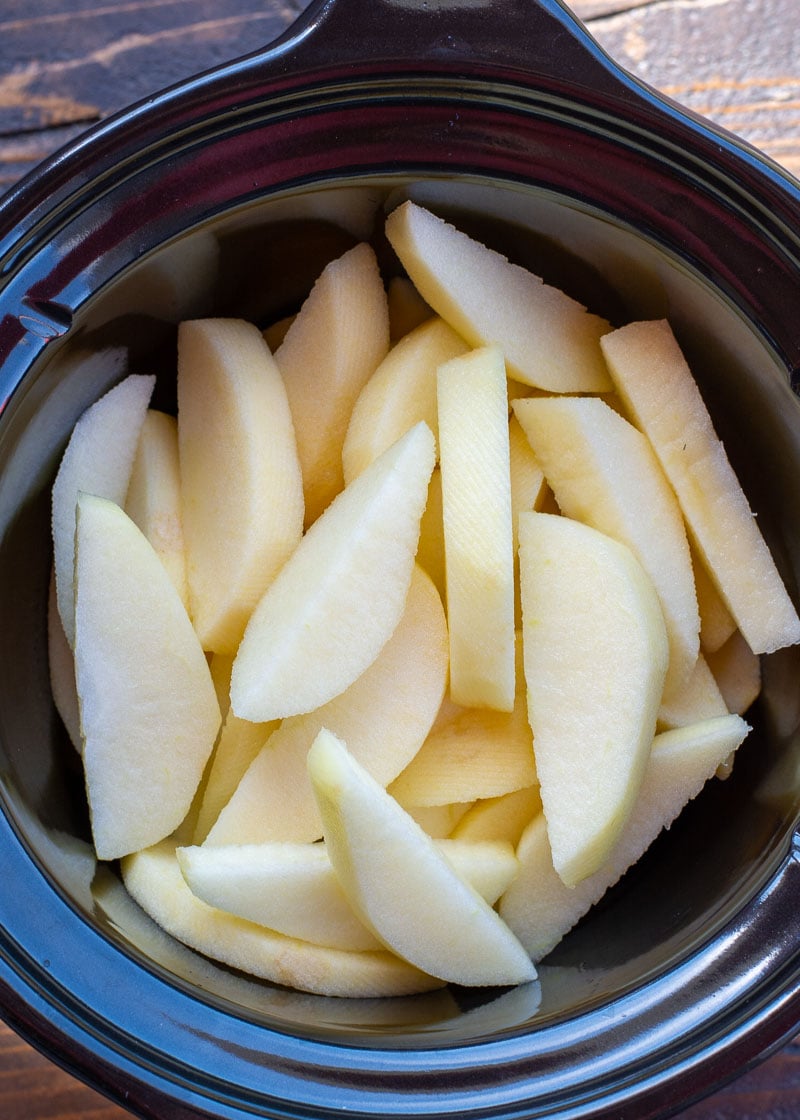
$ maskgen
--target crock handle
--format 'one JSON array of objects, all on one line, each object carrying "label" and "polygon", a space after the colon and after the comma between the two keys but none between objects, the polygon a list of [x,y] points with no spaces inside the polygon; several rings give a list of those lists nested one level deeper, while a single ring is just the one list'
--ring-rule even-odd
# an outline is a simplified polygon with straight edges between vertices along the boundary
[{"label": "crock handle", "polygon": [[561,0],[315,0],[288,30],[266,53],[292,71],[341,67],[343,58],[354,71],[365,65],[390,66],[394,63],[432,63],[447,68],[448,63],[470,69],[490,68],[496,74],[519,72],[534,76],[544,84],[620,94],[630,77],[612,61]]}]

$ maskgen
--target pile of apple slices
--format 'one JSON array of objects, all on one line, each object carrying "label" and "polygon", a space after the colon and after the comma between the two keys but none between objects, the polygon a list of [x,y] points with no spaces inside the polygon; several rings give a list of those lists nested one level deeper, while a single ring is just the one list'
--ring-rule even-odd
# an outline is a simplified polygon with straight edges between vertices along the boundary
[{"label": "pile of apple slices", "polygon": [[618,328],[410,201],[389,214],[384,230],[408,276],[386,289],[371,246],[360,244],[326,267],[296,316],[264,332],[242,319],[205,319],[179,325],[176,418],[152,408],[153,377],[130,374],[87,411],[74,428],[52,491],[54,567],[48,627],[53,698],[83,761],[96,855],[119,863],[128,892],[168,933],[213,958],[278,983],[333,996],[403,995],[442,985],[515,985],[534,980],[538,963],[715,774],[724,775],[749,729],[742,716],[760,691],[759,655],[800,641],[800,622],[669,326],[662,320]]}]

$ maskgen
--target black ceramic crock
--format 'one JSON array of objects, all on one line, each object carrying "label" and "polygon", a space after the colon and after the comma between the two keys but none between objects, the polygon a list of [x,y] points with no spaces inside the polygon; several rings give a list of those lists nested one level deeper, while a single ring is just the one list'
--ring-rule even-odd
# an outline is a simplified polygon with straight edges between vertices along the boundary
[{"label": "black ceramic crock", "polygon": [[800,187],[756,152],[665,101],[617,69],[557,0],[320,0],[277,44],[153,98],[94,130],[21,183],[0,206],[0,1012],[15,1029],[59,1063],[142,1117],[411,1118],[656,1117],[672,1113],[733,1077],[789,1038],[800,1024],[798,810],[800,799],[800,676],[796,649],[765,659],[763,696],[749,717],[754,727],[728,782],[713,782],[639,864],[542,964],[540,984],[513,991],[444,992],[402,1000],[350,1001],[308,996],[249,980],[196,956],[161,934],[126,896],[113,867],[96,866],[90,850],[80,770],[49,699],[45,631],[49,552],[48,488],[73,420],[119,375],[118,348],[127,349],[131,370],[159,372],[158,403],[171,404],[175,322],[195,313],[246,314],[265,322],[295,305],[327,259],[379,227],[382,209],[409,195],[465,225],[618,321],[668,314],[688,354],[795,601],[800,572]]}]

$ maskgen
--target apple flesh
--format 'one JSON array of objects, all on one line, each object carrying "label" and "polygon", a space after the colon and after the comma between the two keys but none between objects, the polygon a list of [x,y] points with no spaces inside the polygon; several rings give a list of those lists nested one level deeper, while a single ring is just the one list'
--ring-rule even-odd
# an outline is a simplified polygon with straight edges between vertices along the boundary
[{"label": "apple flesh", "polygon": [[82,494],[78,502],[76,541],[76,627],[75,666],[84,744],[83,757],[94,844],[99,859],[114,859],[156,843],[172,832],[186,816],[210,755],[220,723],[219,706],[204,653],[175,587],[150,543],[120,507],[106,499]]},{"label": "apple flesh", "polygon": [[654,587],[630,549],[588,525],[555,514],[523,513],[519,521],[523,647],[528,709],[543,804],[555,868],[567,886],[574,886],[597,871],[608,857],[634,806],[653,737],[667,669],[668,647],[663,615]]}]

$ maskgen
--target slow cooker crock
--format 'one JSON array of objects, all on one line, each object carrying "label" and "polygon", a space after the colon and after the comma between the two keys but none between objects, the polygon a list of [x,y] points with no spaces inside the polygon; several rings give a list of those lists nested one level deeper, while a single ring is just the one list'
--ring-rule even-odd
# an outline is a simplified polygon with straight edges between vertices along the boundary
[{"label": "slow cooker crock", "polygon": [[97,865],[91,852],[80,768],[49,699],[45,630],[50,555],[48,489],[71,427],[80,412],[128,368],[158,373],[157,402],[173,406],[175,323],[191,314],[244,314],[264,323],[296,306],[324,263],[359,238],[374,238],[388,275],[394,264],[379,236],[382,211],[409,195],[441,212],[617,321],[668,315],[688,355],[795,602],[800,578],[800,318],[800,187],[756,152],[653,93],[613,65],[558,0],[319,0],[275,45],[153,97],[94,130],[22,182],[0,205],[0,554],[0,1010],[10,1024],[46,1054],[144,1118],[470,1117],[651,1117],[667,1115],[731,1078],[790,1037],[800,1021],[800,924],[797,919],[800,699],[797,649],[765,658],[763,695],[748,717],[754,726],[729,781],[711,783],[633,870],[542,964],[539,984],[511,991],[445,991],[403,1000],[351,1001],[309,996],[257,982],[201,958],[160,933],[127,896],[113,867]]}]

